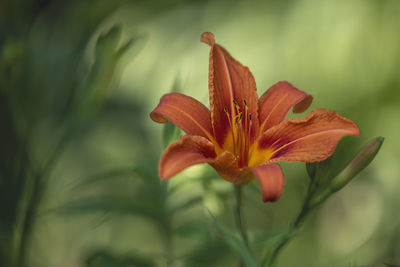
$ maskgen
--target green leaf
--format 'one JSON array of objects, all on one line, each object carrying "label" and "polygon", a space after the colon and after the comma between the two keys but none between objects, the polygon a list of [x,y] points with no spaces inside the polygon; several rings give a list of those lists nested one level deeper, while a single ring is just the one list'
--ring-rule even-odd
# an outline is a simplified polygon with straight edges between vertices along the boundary
[{"label": "green leaf", "polygon": [[118,44],[120,40],[122,32],[121,26],[119,25],[114,25],[110,30],[105,33],[101,34],[98,38],[96,45],[96,54],[97,56],[101,56],[104,54],[108,54],[113,53],[117,50]]},{"label": "green leaf", "polygon": [[69,202],[55,209],[55,211],[61,215],[77,215],[81,214],[98,212],[107,213],[121,214],[126,215],[139,215],[158,221],[160,212],[153,207],[146,206],[144,203],[139,203],[143,205],[129,199],[123,198],[118,199],[116,198],[107,198],[103,197],[99,198],[91,198],[84,198]]},{"label": "green leaf", "polygon": [[174,229],[174,234],[175,234],[183,238],[192,238],[192,239],[205,241],[209,239],[210,235],[208,230],[204,223],[196,222],[188,222],[181,225]]},{"label": "green leaf", "polygon": [[73,187],[75,188],[83,186],[91,185],[99,182],[106,181],[110,179],[114,179],[120,177],[131,177],[136,179],[137,178],[145,178],[140,175],[132,175],[135,174],[136,168],[131,166],[126,167],[118,168],[103,171],[89,176],[90,177],[80,179],[79,182]]},{"label": "green leaf", "polygon": [[200,267],[207,266],[225,266],[221,262],[226,256],[229,257],[231,253],[229,249],[226,246],[220,239],[216,241],[207,243],[199,248],[195,250],[185,257],[185,266],[202,266]]},{"label": "green leaf", "polygon": [[165,123],[163,129],[163,143],[165,147],[166,147],[179,138],[180,133],[180,129],[170,122],[169,121]]},{"label": "green leaf", "polygon": [[125,257],[119,256],[114,255],[109,252],[103,250],[99,250],[92,253],[91,255],[87,256],[85,261],[87,267],[145,267],[151,267],[156,266],[153,261],[140,255],[135,255],[131,254]]},{"label": "green leaf", "polygon": [[260,235],[256,238],[255,243],[258,243],[263,245],[272,244],[279,242],[282,239],[287,237],[289,233],[285,232],[272,232],[262,235]]},{"label": "green leaf", "polygon": [[258,267],[260,266],[252,253],[241,238],[236,234],[224,226],[220,223],[214,218],[214,223],[218,232],[227,245],[234,251],[237,253],[245,265],[247,267]]},{"label": "green leaf", "polygon": [[201,196],[196,197],[192,198],[185,202],[184,203],[172,208],[172,212],[178,212],[184,210],[200,203],[202,203],[203,199],[203,197]]},{"label": "green leaf", "polygon": [[400,265],[391,264],[387,263],[385,263],[383,264],[387,267],[400,267]]}]

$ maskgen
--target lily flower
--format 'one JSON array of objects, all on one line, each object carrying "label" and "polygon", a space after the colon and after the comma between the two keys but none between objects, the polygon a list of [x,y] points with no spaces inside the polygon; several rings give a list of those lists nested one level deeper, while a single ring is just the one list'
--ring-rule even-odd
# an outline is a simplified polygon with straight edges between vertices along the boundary
[{"label": "lily flower", "polygon": [[285,81],[278,82],[267,90],[259,99],[257,95],[256,83],[249,69],[236,60],[221,46],[215,43],[214,34],[207,32],[202,34],[201,41],[211,46],[209,61],[209,82],[210,110],[194,98],[178,93],[170,93],[162,96],[159,104],[149,115],[155,122],[162,123],[170,121],[187,134],[166,148],[159,163],[159,174],[162,179],[168,179],[188,167],[196,164],[209,163],[223,179],[235,184],[246,184],[257,178],[261,188],[263,201],[277,201],[283,192],[284,176],[278,161],[293,161],[310,162],[321,161],[332,155],[340,139],[346,135],[359,136],[359,129],[354,122],[331,111],[324,109],[316,109],[303,119],[284,120],[291,107],[295,113],[304,112],[312,102],[312,96],[296,88],[291,84]]}]

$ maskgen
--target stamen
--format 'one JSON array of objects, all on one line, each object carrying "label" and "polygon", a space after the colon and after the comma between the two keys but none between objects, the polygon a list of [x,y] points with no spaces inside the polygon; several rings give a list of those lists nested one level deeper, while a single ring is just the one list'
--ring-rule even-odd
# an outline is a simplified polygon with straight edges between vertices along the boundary
[{"label": "stamen", "polygon": [[251,134],[252,118],[252,114],[249,114],[249,110],[247,100],[243,99],[242,109],[236,100],[232,100],[234,107],[232,105],[233,110],[229,111],[227,107],[224,107],[224,111],[228,119],[229,125],[231,127],[232,147],[233,153],[238,160],[239,166],[247,166],[248,163],[249,153]]},{"label": "stamen", "polygon": [[244,162],[248,162],[250,141],[251,137],[251,130],[252,120],[252,116],[250,113],[247,118],[248,118],[248,126],[246,128],[246,138],[245,145]]},{"label": "stamen", "polygon": [[[231,117],[227,108],[228,107],[224,107],[224,111],[228,119],[229,125],[231,129],[232,142],[234,153],[235,155],[236,153],[236,143],[234,131],[233,125],[231,119]],[[236,123],[236,118],[235,120],[235,125]]]},{"label": "stamen", "polygon": [[239,123],[242,121],[243,113],[240,113],[239,118]]},{"label": "stamen", "polygon": [[235,106],[237,114],[241,113],[240,112],[240,107],[236,101],[237,100],[233,100],[233,103]]}]

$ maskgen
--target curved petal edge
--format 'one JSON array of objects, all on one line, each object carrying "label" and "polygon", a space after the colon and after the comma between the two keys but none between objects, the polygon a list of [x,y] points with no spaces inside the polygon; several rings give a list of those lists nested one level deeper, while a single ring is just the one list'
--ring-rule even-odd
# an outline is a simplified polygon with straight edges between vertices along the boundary
[{"label": "curved petal edge", "polygon": [[187,135],[182,137],[179,141],[173,143],[167,147],[160,160],[159,165],[159,174],[160,178],[164,180],[169,178],[180,172],[190,166],[202,163],[209,163],[213,162],[216,155],[214,149],[214,145],[210,141],[203,137],[199,136],[193,136]]},{"label": "curved petal edge", "polygon": [[159,104],[150,114],[151,119],[156,122],[163,123],[163,122],[170,121],[188,134],[202,136],[212,140],[212,130],[210,112],[202,103],[191,97],[178,93],[169,93],[162,97]]},{"label": "curved petal edge", "polygon": [[260,129],[260,133],[262,133],[266,130],[278,124],[284,120],[287,114],[293,106],[293,113],[299,113],[304,111],[311,105],[313,98],[312,96],[294,87],[293,85],[286,81],[280,81],[272,86],[260,97],[259,102],[259,111]]},{"label": "curved petal edge", "polygon": [[279,200],[282,194],[284,187],[285,180],[284,179],[284,175],[281,168],[278,164],[271,164],[269,165],[259,165],[261,166],[251,168],[252,171],[257,178],[259,183],[262,194],[262,198],[263,202],[274,202]]},{"label": "curved petal edge", "polygon": [[[310,162],[321,161],[332,155],[340,139],[345,136],[359,136],[360,132],[356,124],[351,120],[341,116],[334,111],[330,111],[323,109],[318,109],[313,111],[304,119],[290,119],[281,123],[266,131],[258,142],[257,149],[261,151],[268,149],[272,154],[266,161],[270,162],[283,161],[295,161]],[[257,159],[261,161],[264,159]]]}]

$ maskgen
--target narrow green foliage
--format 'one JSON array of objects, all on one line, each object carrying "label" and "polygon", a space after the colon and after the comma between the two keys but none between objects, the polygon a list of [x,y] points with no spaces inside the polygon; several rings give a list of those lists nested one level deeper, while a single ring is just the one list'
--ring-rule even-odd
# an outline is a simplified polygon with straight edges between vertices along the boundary
[{"label": "narrow green foliage", "polygon": [[118,68],[118,64],[122,57],[134,43],[135,39],[130,39],[120,46],[122,31],[121,26],[115,25],[106,32],[100,35],[97,40],[95,50],[95,62],[91,68],[89,76],[86,82],[84,83],[80,103],[80,107],[79,109],[82,114],[83,118],[90,116],[99,109],[99,108],[103,103],[108,95],[113,85]]},{"label": "narrow green foliage", "polygon": [[147,267],[152,267],[157,265],[148,257],[145,257],[141,255],[135,255],[131,253],[129,256],[118,256],[114,255],[109,252],[103,250],[99,250],[94,252],[90,255],[88,255],[85,261],[86,263],[86,267],[130,267],[134,266]]},{"label": "narrow green foliage", "polygon": [[231,257],[231,252],[222,240],[217,240],[213,242],[208,242],[208,243],[195,250],[191,253],[185,257],[186,266],[194,266],[198,267],[209,266],[225,266],[221,262],[226,256]]},{"label": "narrow green foliage", "polygon": [[92,198],[85,197],[78,200],[71,201],[57,208],[57,213],[60,215],[80,215],[90,213],[99,212],[107,214],[111,213],[119,215],[141,215],[148,218],[155,220],[159,220],[159,212],[133,200],[129,200],[125,198],[112,198],[110,197]]},{"label": "narrow green foliage", "polygon": [[166,122],[163,128],[163,141],[164,147],[166,147],[170,144],[175,141],[179,138],[180,132],[179,128],[175,126],[175,125],[168,121],[169,122]]},{"label": "narrow green foliage", "polygon": [[239,236],[217,221],[217,219],[213,217],[214,223],[218,232],[221,236],[224,241],[234,252],[238,254],[240,258],[243,262],[246,267],[257,267],[261,266],[257,263],[257,261],[255,257],[246,244]]},{"label": "narrow green foliage", "polygon": [[321,162],[307,163],[306,168],[310,181],[306,197],[303,203],[302,208],[298,215],[288,230],[288,235],[280,235],[279,238],[278,245],[264,258],[263,265],[269,267],[273,266],[275,260],[282,249],[299,231],[304,220],[316,207],[322,204],[333,194],[341,189],[346,185],[360,172],[370,164],[378,152],[383,142],[384,138],[382,137],[377,137],[364,146],[360,151],[341,173],[332,179],[327,179],[331,176],[332,167],[331,169],[332,162],[331,158]]},{"label": "narrow green foliage", "polygon": [[179,236],[183,238],[189,238],[202,241],[205,242],[209,239],[210,239],[209,231],[204,223],[194,222],[189,222],[182,224],[173,230],[175,235]]},{"label": "narrow green foliage", "polygon": [[270,232],[265,234],[259,234],[261,235],[257,236],[254,242],[255,244],[266,245],[272,245],[280,242],[282,239],[287,237],[289,233],[285,232]]}]

